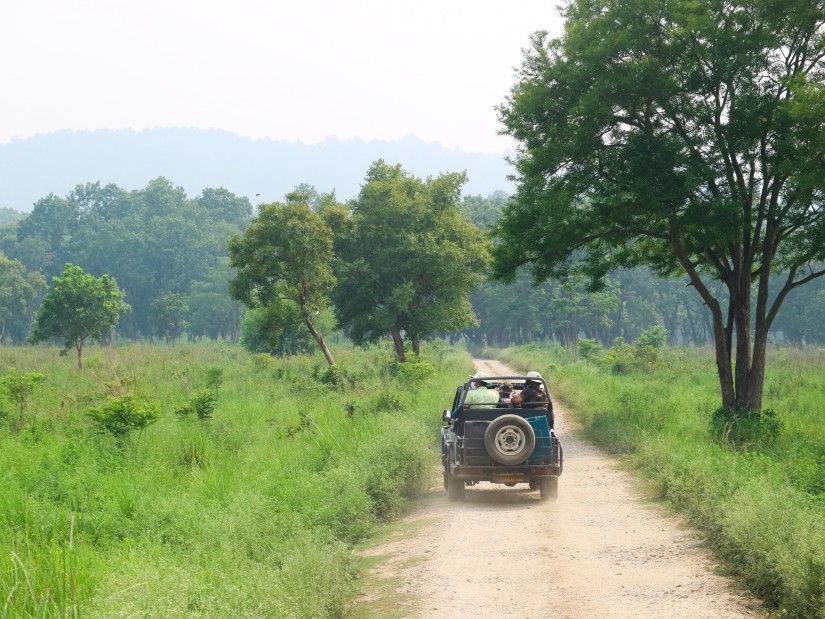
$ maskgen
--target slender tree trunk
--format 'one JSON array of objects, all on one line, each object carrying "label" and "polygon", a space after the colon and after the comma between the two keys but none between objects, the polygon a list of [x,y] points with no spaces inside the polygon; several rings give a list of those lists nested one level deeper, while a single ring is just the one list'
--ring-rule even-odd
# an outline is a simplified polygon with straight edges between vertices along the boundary
[{"label": "slender tree trunk", "polygon": [[723,316],[722,309],[718,301],[706,286],[684,248],[679,237],[678,228],[678,223],[675,217],[671,217],[669,222],[671,235],[670,241],[679,262],[685,270],[694,288],[700,295],[711,312],[715,349],[716,363],[722,399],[722,406],[728,408],[733,407],[736,402],[736,392],[733,378],[729,328],[731,323],[731,314],[729,306],[727,325]]},{"label": "slender tree trunk", "polygon": [[321,349],[329,365],[334,367],[335,363],[330,351],[322,335],[318,332],[309,316],[306,316],[305,322],[309,330]]},{"label": "slender tree trunk", "polygon": [[763,333],[757,333],[754,341],[753,356],[750,370],[749,387],[748,393],[746,394],[745,405],[749,410],[761,410],[763,396],[766,360],[767,340],[767,331]]},{"label": "slender tree trunk", "polygon": [[413,335],[411,339],[412,339],[412,348],[414,353],[417,357],[420,356],[420,350],[421,338],[417,335]]},{"label": "slender tree trunk", "polygon": [[721,311],[713,311],[713,328],[715,349],[716,363],[722,398],[722,405],[726,408],[730,408],[734,406],[736,402],[736,395],[730,350],[727,343],[728,341],[726,330],[722,323],[722,316]]},{"label": "slender tree trunk", "polygon": [[76,345],[77,357],[77,362],[78,368],[82,370],[82,355],[83,339],[79,339]]},{"label": "slender tree trunk", "polygon": [[751,376],[751,304],[750,265],[741,268],[747,269],[747,273],[743,273],[739,284],[735,289],[735,294],[731,296],[731,305],[733,309],[733,314],[736,334],[735,381],[734,386],[736,393],[736,404],[742,407],[746,407],[750,390]]},{"label": "slender tree trunk", "polygon": [[393,340],[398,361],[403,363],[406,362],[406,358],[403,339],[401,336],[400,329],[398,326],[394,325],[391,330]]}]

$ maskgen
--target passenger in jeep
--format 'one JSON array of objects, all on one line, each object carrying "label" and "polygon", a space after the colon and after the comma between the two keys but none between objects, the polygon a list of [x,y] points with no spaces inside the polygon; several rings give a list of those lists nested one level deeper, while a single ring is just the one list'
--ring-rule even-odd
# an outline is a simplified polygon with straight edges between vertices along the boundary
[{"label": "passenger in jeep", "polygon": [[502,382],[498,389],[499,395],[499,408],[505,408],[510,407],[511,400],[512,394],[512,386],[510,382]]},{"label": "passenger in jeep", "polygon": [[525,388],[520,392],[512,396],[511,401],[515,407],[521,407],[527,405],[530,407],[539,407],[546,404],[548,411],[548,418],[550,429],[553,430],[554,426],[554,418],[552,402],[547,394],[544,390],[540,380],[531,380],[531,378],[536,379],[542,379],[541,375],[538,372],[532,371],[527,374],[528,378],[525,382]]},{"label": "passenger in jeep", "polygon": [[477,378],[473,383],[474,389],[467,394],[464,400],[464,404],[497,404],[499,400],[499,394],[494,390],[490,384],[485,381]]}]

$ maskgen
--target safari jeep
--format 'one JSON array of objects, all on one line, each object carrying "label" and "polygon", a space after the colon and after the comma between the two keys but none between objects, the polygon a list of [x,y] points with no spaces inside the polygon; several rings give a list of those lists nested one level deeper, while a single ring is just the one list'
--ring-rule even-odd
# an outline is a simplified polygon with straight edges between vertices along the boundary
[{"label": "safari jeep", "polygon": [[[457,388],[452,407],[443,412],[442,443],[443,483],[450,501],[464,500],[465,488],[484,481],[514,486],[520,483],[528,484],[532,490],[539,490],[541,500],[556,499],[558,495],[558,480],[563,468],[563,449],[561,443],[551,430],[552,420],[552,404],[546,382],[540,377],[519,375],[515,376],[489,376],[482,379],[476,376]],[[475,382],[483,379],[490,391],[511,387],[513,399],[516,403],[528,380],[540,383],[548,401],[515,404],[506,402],[465,403]]]}]

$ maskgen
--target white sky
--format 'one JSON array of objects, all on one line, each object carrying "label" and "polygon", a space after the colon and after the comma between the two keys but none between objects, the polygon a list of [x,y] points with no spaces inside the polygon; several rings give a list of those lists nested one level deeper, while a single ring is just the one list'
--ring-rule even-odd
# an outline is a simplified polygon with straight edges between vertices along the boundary
[{"label": "white sky", "polygon": [[545,29],[559,35],[562,23],[554,0],[291,0],[1,0],[0,13],[0,143],[62,129],[188,127],[224,129],[247,137],[315,143],[329,137],[395,140],[409,134],[467,151],[502,152],[515,146],[510,139],[496,134],[499,127],[493,107],[503,101],[514,81],[513,68],[520,64],[530,31]]}]

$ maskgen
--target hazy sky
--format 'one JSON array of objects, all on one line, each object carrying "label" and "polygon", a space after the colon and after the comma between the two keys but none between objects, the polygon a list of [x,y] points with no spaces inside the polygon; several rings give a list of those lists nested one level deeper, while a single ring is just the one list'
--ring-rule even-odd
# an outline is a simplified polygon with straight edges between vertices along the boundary
[{"label": "hazy sky", "polygon": [[397,139],[409,134],[468,151],[504,152],[514,143],[496,133],[499,127],[493,107],[502,102],[514,80],[513,67],[519,64],[530,32],[541,28],[559,34],[562,24],[553,0],[291,0],[4,0],[0,9],[0,143],[62,129],[185,127],[225,129],[245,136],[312,143],[328,138]]}]

